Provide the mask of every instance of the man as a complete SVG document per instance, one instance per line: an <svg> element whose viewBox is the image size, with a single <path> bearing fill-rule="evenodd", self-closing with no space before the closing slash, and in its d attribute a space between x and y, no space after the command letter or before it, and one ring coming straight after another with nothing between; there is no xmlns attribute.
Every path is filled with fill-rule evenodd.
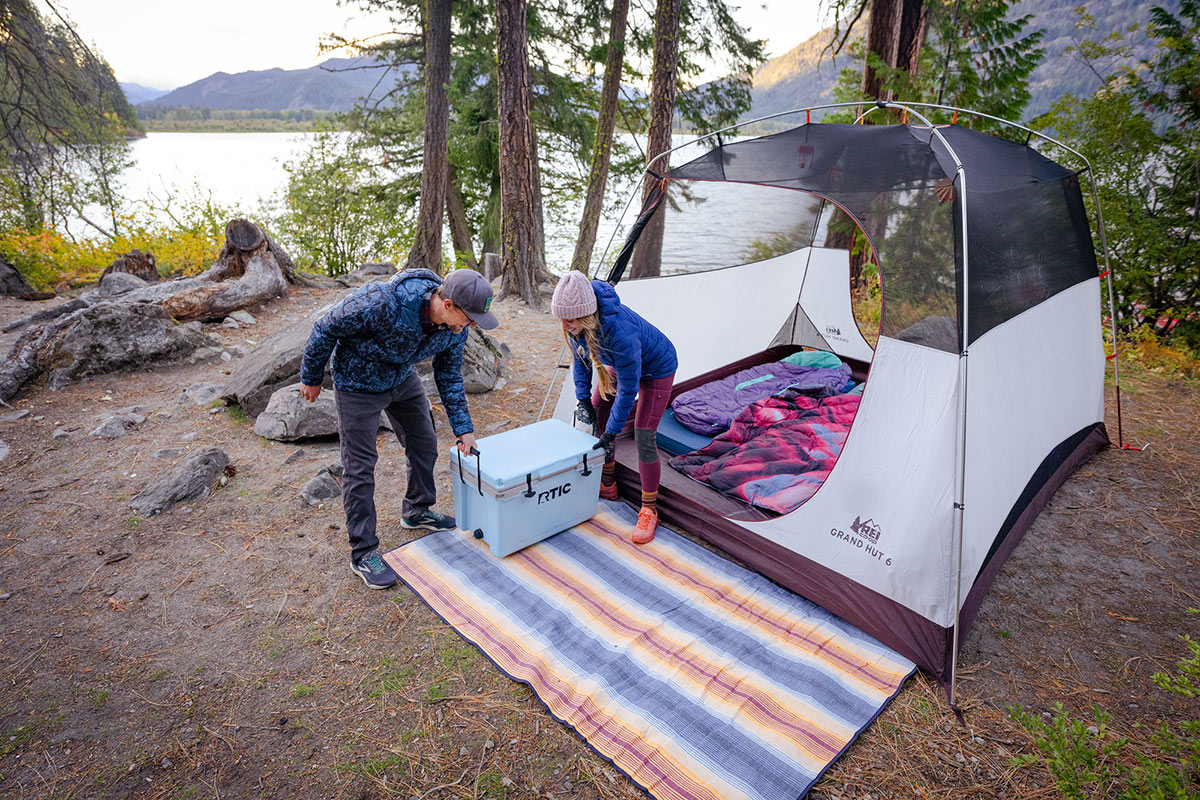
<svg viewBox="0 0 1200 800"><path fill-rule="evenodd" d="M455 519L432 510L436 499L434 471L438 447L429 402L413 365L432 356L435 381L461 453L469 454L476 442L463 386L461 370L468 327L494 329L499 323L489 310L494 292L482 275L470 269L455 270L443 282L434 272L420 268L399 272L386 283L369 283L340 302L316 322L306 345L301 364L302 397L311 402L317 399L331 353L333 381L336 389L343 476L343 500L351 549L352 568L371 589L385 589L395 584L398 576L379 557L374 498L374 470L377 459L376 439L381 411L386 413L406 454L408 478L400 525L412 529L443 530L455 528Z"/></svg>

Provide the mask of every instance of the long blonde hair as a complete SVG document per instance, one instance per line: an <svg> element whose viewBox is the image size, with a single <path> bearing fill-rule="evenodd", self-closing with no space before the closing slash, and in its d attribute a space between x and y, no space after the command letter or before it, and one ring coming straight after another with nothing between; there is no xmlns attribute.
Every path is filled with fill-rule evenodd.
<svg viewBox="0 0 1200 800"><path fill-rule="evenodd" d="M601 397L607 399L615 394L615 383L608 367L601 362L599 354L604 348L600 323L598 313L593 313L575 320L582 326L582 337L588 354L596 370L598 381L598 387ZM567 333L564 328L564 335L571 350L580 357L584 357L584 348L576 338Z"/></svg>

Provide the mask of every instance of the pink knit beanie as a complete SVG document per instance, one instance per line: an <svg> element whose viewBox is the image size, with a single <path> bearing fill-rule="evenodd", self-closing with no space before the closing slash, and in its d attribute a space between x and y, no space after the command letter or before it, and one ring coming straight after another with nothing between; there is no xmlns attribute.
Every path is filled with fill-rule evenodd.
<svg viewBox="0 0 1200 800"><path fill-rule="evenodd" d="M589 280L582 272L572 269L558 282L552 298L551 311L554 316L561 319L579 319L597 311L597 298Z"/></svg>

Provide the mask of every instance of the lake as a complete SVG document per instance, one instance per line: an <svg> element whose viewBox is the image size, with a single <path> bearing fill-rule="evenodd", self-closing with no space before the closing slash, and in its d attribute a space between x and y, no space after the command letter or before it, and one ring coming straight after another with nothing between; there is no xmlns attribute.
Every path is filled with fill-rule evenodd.
<svg viewBox="0 0 1200 800"><path fill-rule="evenodd" d="M279 201L287 184L286 162L298 159L312 143L316 134L288 132L268 133L152 132L130 144L133 165L123 176L124 196L165 220L167 216L159 210L169 198L176 209L196 200L210 199L215 205L252 217L270 217L271 206ZM700 266L721 266L736 262L745 238L764 236L784 225L794 212L787 204L754 202L750 197L734 206L732 217L730 204L716 204L719 208L707 208L700 202L678 218L688 229L668 238L677 245L686 243L687 250L664 260ZM555 212L546 206L547 262L551 270L559 274L570 266L582 204L581 200ZM602 221L597 238L600 250L606 245L629 198L631 182L611 180L606 192L607 218ZM694 145L672 155L672 164L682 164L708 148ZM640 204L635 203L624 219L622 229L632 223ZM740 232L736 247L728 234L732 230ZM691 138L676 136L676 146ZM615 253L621 242L615 241L612 248ZM450 246L448 232L444 240Z"/></svg>

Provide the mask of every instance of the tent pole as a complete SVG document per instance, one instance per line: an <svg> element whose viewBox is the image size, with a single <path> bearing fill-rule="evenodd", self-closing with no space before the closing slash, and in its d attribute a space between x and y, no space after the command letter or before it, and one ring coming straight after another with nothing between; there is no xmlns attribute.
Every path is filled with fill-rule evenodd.
<svg viewBox="0 0 1200 800"><path fill-rule="evenodd" d="M1110 319L1110 331L1112 339L1114 378L1116 397L1118 433L1118 447L1124 447L1122 422L1118 346L1114 295L1112 281L1112 269L1110 264L1106 232L1093 170L1085 158L1093 197L1093 202L1096 213L1105 267L1105 275L1107 284Z"/></svg>
<svg viewBox="0 0 1200 800"><path fill-rule="evenodd" d="M952 639L950 695L949 699L951 707L957 709L957 673L962 600L962 573L964 530L967 427L968 359L969 354L968 337L969 305L967 204L966 175L963 165L958 163L957 176L961 200L960 207L962 231L962 252L963 270L961 311L962 315L961 350L959 361L958 446L958 469L956 480L954 507L956 548L954 625Z"/></svg>

